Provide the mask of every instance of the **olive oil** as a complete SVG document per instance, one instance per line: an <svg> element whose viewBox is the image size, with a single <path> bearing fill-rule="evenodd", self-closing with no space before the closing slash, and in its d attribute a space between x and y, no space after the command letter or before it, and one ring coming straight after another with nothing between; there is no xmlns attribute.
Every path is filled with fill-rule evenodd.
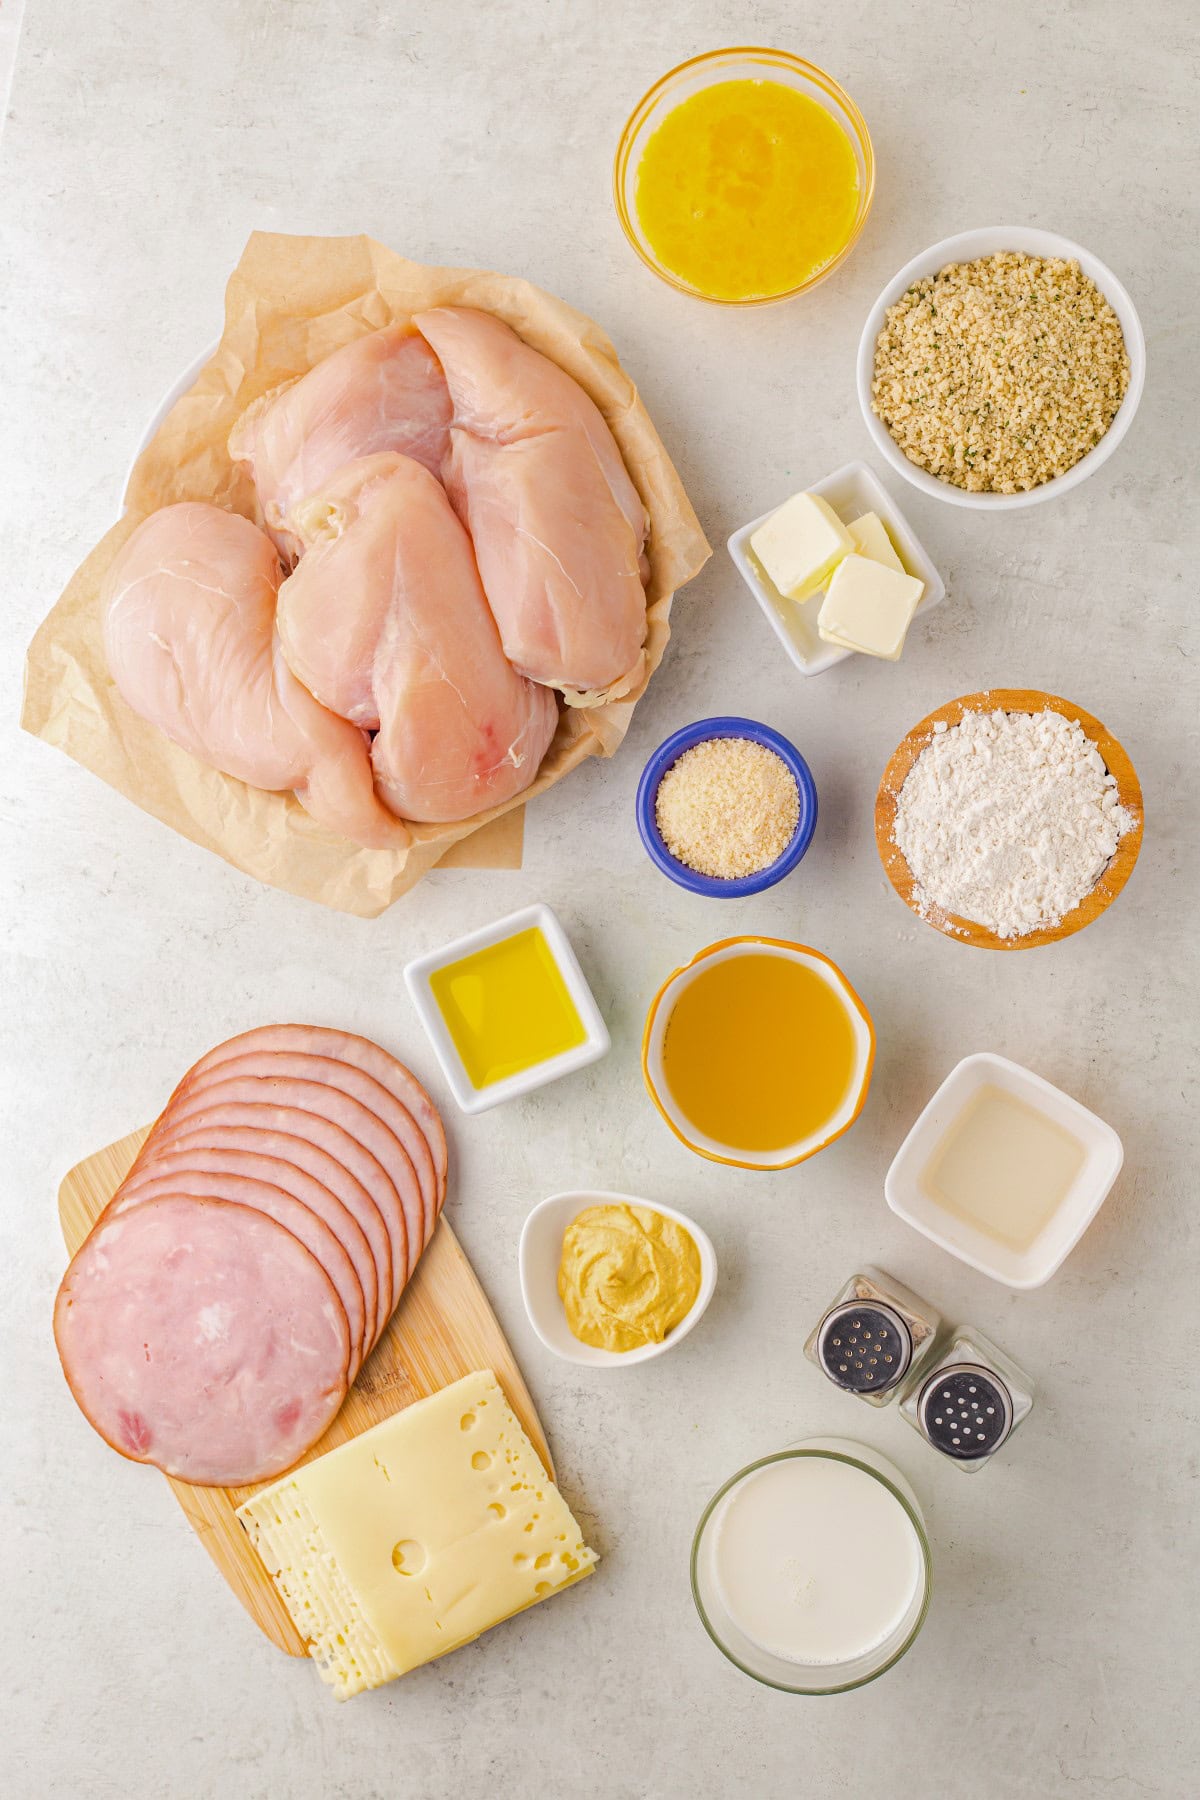
<svg viewBox="0 0 1200 1800"><path fill-rule="evenodd" d="M567 1052L586 1042L586 1030L544 934L536 925L433 972L429 985L472 1085L479 1090Z"/></svg>
<svg viewBox="0 0 1200 1800"><path fill-rule="evenodd" d="M789 957L750 952L711 962L679 993L666 1028L662 1052L665 1081L677 1105L698 1130L725 1147L760 1152L784 1149L811 1137L830 1121L846 1097L856 1065L856 1038L844 1003L831 984L807 966Z"/></svg>

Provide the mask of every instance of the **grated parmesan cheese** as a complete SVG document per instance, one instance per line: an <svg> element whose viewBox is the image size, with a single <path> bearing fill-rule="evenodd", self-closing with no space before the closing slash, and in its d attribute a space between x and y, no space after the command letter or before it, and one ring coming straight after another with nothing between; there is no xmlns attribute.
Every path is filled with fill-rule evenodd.
<svg viewBox="0 0 1200 1800"><path fill-rule="evenodd" d="M795 778L782 759L768 747L743 738L714 738L686 750L661 779L655 801L656 822L671 855L693 871L717 879L732 880L759 872L781 857L795 831L799 817L799 794Z"/></svg>

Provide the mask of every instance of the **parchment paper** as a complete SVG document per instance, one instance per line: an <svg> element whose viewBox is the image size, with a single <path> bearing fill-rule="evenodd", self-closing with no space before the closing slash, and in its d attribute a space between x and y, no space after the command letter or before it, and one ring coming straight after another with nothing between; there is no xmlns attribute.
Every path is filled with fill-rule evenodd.
<svg viewBox="0 0 1200 1800"><path fill-rule="evenodd" d="M36 634L27 657L23 727L59 748L166 824L259 880L330 907L369 918L378 915L443 858L460 866L518 866L521 808L590 755L611 755L625 736L633 709L666 650L672 595L711 554L684 489L611 343L594 321L525 281L492 273L417 265L367 237L321 238L255 233L227 285L225 329L217 352L188 392L174 405L131 473L124 515L85 560ZM437 305L464 305L495 313L578 380L604 413L650 516L647 646L644 675L627 695L602 707L565 708L538 778L518 799L454 825L412 825L413 844L405 851L363 849L317 825L290 794L273 794L249 787L202 764L129 709L114 688L103 653L98 598L103 577L121 545L147 513L179 500L209 500L261 521L249 476L233 466L225 446L234 422L251 402L360 335Z"/></svg>

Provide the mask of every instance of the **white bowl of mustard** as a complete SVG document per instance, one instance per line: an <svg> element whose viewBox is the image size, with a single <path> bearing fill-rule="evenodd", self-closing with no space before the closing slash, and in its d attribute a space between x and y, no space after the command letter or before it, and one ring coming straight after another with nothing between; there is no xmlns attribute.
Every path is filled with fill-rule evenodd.
<svg viewBox="0 0 1200 1800"><path fill-rule="evenodd" d="M576 1365L599 1368L628 1367L647 1361L678 1345L699 1322L714 1292L717 1275L716 1253L708 1234L686 1215L666 1205L624 1194L598 1191L573 1191L552 1196L539 1203L526 1218L519 1245L519 1270L522 1295L529 1320L540 1341L557 1356ZM619 1352L583 1341L572 1332L558 1281L568 1232L580 1216L596 1208L630 1209L636 1213L652 1213L680 1228L694 1244L700 1267L695 1295L683 1316L660 1338Z"/></svg>

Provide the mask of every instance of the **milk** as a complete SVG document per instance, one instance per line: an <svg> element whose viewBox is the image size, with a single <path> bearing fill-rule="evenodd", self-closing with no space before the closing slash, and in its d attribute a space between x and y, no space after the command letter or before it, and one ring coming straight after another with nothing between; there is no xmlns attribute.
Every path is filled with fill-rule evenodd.
<svg viewBox="0 0 1200 1800"><path fill-rule="evenodd" d="M757 1648L792 1665L826 1666L850 1663L878 1649L894 1636L913 1610L925 1578L919 1537L908 1512L888 1487L861 1468L829 1456L807 1455L775 1460L749 1472L721 1500L704 1535L702 1583L713 1587L731 1623Z"/></svg>

